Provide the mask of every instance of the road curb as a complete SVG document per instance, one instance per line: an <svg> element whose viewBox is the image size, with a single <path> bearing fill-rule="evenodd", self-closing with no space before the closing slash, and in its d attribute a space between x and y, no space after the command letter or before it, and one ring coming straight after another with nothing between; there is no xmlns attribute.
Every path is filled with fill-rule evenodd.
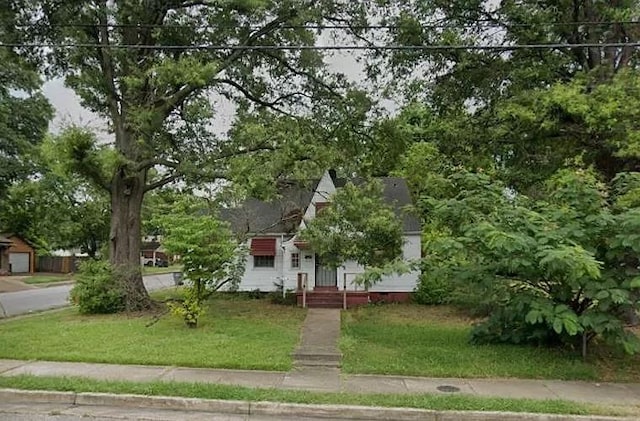
<svg viewBox="0 0 640 421"><path fill-rule="evenodd" d="M588 416L503 412L461 411L442 411L408 408L373 407L349 405L319 405L273 402L261 402L205 399L193 398L81 392L67 392L9 389L0 389L0 403L60 403L79 406L106 406L207 412L244 415L283 416L301 418L330 418L385 421L390 420L452 421L463 419L471 421L628 421L633 418L626 417Z"/></svg>

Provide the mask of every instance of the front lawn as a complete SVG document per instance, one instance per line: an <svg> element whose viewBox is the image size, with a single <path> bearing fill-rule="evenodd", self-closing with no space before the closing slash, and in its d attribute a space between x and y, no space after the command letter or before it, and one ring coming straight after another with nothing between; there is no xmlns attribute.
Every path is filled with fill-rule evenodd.
<svg viewBox="0 0 640 421"><path fill-rule="evenodd" d="M146 327L153 319L151 315L119 315L87 316L79 315L75 308L0 323L0 358L133 364L246 369L287 370L291 368L291 353L298 342L300 327L306 313L303 309L270 304L267 300L215 299L208 303L205 314L200 320L197 329L188 329L181 320L170 315L163 316L159 322Z"/></svg>
<svg viewBox="0 0 640 421"><path fill-rule="evenodd" d="M343 370L352 373L396 374L439 377L507 377L575 380L640 381L640 358L620 355L610 355L590 358L585 364L578 353L525 346L499 345L470 345L469 332L473 322L451 307L432 307L413 305L387 305L360 308L343 312L341 347L343 354Z"/></svg>
<svg viewBox="0 0 640 421"><path fill-rule="evenodd" d="M142 275L163 274L175 272L182 272L182 265L171 265L167 267L146 266L142 266Z"/></svg>

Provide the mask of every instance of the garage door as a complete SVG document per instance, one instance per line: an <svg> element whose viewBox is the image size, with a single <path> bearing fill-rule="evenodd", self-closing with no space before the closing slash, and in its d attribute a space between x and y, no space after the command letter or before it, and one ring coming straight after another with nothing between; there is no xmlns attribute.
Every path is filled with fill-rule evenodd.
<svg viewBox="0 0 640 421"><path fill-rule="evenodd" d="M30 267L29 263L29 259L30 253L9 253L9 261L12 273L28 273Z"/></svg>

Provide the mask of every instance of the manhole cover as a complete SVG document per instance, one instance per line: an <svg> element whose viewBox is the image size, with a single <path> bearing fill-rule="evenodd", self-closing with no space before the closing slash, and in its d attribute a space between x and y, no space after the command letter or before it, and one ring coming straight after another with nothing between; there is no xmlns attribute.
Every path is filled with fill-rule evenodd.
<svg viewBox="0 0 640 421"><path fill-rule="evenodd" d="M437 390L443 392L450 393L459 392L460 390L460 388L454 386L446 385L442 385L437 387Z"/></svg>

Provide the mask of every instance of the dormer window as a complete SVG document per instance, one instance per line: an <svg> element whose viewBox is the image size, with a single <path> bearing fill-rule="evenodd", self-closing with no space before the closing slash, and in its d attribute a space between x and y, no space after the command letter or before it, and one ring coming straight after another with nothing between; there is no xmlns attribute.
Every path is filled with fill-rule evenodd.
<svg viewBox="0 0 640 421"><path fill-rule="evenodd" d="M319 215L324 209L330 205L330 202L316 202L315 205L316 215Z"/></svg>

